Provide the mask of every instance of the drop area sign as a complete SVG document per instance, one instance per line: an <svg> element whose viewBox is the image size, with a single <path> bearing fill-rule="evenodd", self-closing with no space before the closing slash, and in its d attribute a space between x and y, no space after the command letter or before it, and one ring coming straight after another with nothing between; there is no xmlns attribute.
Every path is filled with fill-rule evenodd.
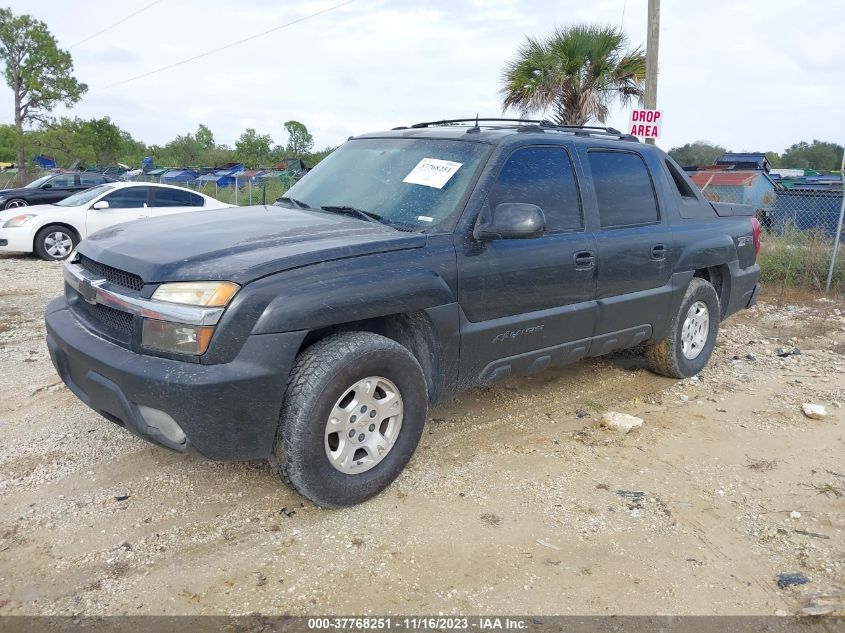
<svg viewBox="0 0 845 633"><path fill-rule="evenodd" d="M642 138L659 138L663 117L663 110L638 109L634 109L631 114L629 129L629 134Z"/></svg>

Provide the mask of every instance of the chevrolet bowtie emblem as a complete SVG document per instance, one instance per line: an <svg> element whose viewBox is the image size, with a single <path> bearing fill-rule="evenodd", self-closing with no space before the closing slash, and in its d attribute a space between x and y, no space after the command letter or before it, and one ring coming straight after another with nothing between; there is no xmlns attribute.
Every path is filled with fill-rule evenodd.
<svg viewBox="0 0 845 633"><path fill-rule="evenodd" d="M84 300L88 303L93 305L96 304L96 290L90 280L83 278L79 286L79 291Z"/></svg>

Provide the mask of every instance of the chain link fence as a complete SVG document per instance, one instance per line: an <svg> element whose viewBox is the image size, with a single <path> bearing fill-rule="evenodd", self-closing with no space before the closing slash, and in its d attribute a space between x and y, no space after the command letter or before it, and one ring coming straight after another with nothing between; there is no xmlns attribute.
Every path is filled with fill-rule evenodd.
<svg viewBox="0 0 845 633"><path fill-rule="evenodd" d="M771 177L763 172L735 171L708 172L700 171L692 178L707 199L714 202L749 204L753 206L763 231L761 252L759 258L764 283L820 290L830 289L839 292L845 290L845 255L839 245L840 219L843 207L843 183L841 175L786 178Z"/></svg>
<svg viewBox="0 0 845 633"><path fill-rule="evenodd" d="M162 174L151 175L143 173L133 176L127 180L139 182L154 182L179 186L208 195L222 202L239 206L245 206L263 204L271 204L284 195L298 177L292 174L270 172L262 174L250 175L236 174L211 178L169 178Z"/></svg>

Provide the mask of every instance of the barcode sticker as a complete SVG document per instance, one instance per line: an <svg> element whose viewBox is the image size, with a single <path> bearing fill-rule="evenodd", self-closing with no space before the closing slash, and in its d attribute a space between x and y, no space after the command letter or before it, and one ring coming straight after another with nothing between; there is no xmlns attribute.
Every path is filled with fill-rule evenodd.
<svg viewBox="0 0 845 633"><path fill-rule="evenodd" d="M429 158L423 158L404 179L403 182L412 184L416 184L435 188L442 189L455 173L462 165L462 163L439 159Z"/></svg>

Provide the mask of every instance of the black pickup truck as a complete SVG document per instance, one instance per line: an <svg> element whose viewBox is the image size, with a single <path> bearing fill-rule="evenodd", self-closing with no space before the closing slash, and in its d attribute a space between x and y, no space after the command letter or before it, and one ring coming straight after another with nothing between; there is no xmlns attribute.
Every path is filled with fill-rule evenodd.
<svg viewBox="0 0 845 633"><path fill-rule="evenodd" d="M639 345L654 371L681 379L699 372L711 356L721 319L756 302L760 230L749 206L710 204L665 152L609 128L563 127L533 120L440 121L355 137L333 152L274 204L166 217L111 227L83 241L65 266L65 295L46 307L47 343L57 372L78 397L106 418L163 447L216 460L268 459L281 477L318 504L337 507L361 502L387 487L409 461L421 435L429 404L469 387Z"/></svg>

